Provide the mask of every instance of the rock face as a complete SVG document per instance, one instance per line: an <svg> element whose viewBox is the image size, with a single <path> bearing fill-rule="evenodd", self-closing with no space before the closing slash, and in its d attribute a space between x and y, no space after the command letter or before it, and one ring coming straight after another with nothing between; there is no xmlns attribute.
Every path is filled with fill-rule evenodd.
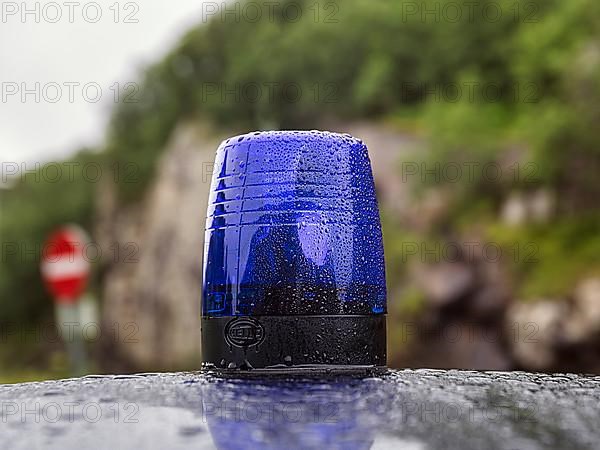
<svg viewBox="0 0 600 450"><path fill-rule="evenodd" d="M566 312L566 307L563 301L546 299L528 303L515 303L507 313L507 325L510 329L511 338L510 343L512 347L513 355L520 365L539 370L544 370L554 365L556 354L555 350L560 330L560 323Z"/></svg>
<svg viewBox="0 0 600 450"><path fill-rule="evenodd" d="M437 307L446 305L460 298L468 293L473 289L475 278L473 270L465 264L461 263L455 263L444 262L431 266L421 265L415 270L415 278L418 285L423 292L430 303Z"/></svg>
<svg viewBox="0 0 600 450"><path fill-rule="evenodd" d="M521 367L539 370L555 370L560 360L562 366L585 372L598 372L597 353L600 346L600 277L583 279L576 287L569 302L565 299L542 300L531 303L516 302L509 310L506 317L507 326L510 327L513 339L509 342L514 357Z"/></svg>
<svg viewBox="0 0 600 450"><path fill-rule="evenodd" d="M107 253L102 270L104 343L100 358L106 371L195 368L200 364L200 310L204 230L208 194L216 146L225 136L218 136L197 122L177 126L163 152L155 178L141 200L134 204L119 205L113 185L106 185L99 191L95 238L102 249L116 249ZM589 345L592 352L600 330L600 281L596 278L583 282L574 293L571 304L565 301L522 304L518 302L506 313L511 303L510 281L501 264L477 254L467 257L469 253L460 248L457 257L418 266L409 277L408 283L416 284L424 294L427 311L424 324L418 323L420 342L415 343L415 366L503 369L515 366L530 369L546 370L552 368L561 351L571 354L574 345ZM450 203L434 195L415 200L410 191L412 182L402 172L402 161L409 161L418 142L402 133L369 122L326 126L335 131L346 132L362 139L368 145L380 204L386 212L395 214L408 229L426 230ZM503 339L443 341L430 336L429 328L454 331L458 327L476 335L514 336L514 329L506 330L506 323L526 325L530 323L537 327L533 341L527 338L530 329L519 328L518 338L505 343ZM542 220L550 208L547 194L529 197L526 220ZM392 365L404 367L408 361L389 359ZM572 370L583 367L578 359ZM393 280L398 274L388 273L388 279ZM466 237L467 241L477 241L477 237Z"/></svg>
<svg viewBox="0 0 600 450"><path fill-rule="evenodd" d="M565 324L565 338L574 343L578 343L595 336L600 333L600 278L589 278L581 282L576 288L573 297L573 309L571 314Z"/></svg>
<svg viewBox="0 0 600 450"><path fill-rule="evenodd" d="M102 249L118 245L118 258L106 260L103 281L103 320L107 338L105 348L105 365L115 362L115 368L131 370L193 368L200 367L200 310L203 243L207 201L216 147L225 136L216 137L199 124L182 124L175 130L158 166L156 178L142 200L134 205L118 205L113 186L104 186L98 197L98 223L95 236ZM350 133L364 140L369 147L374 173L377 180L388 180L382 185L384 202L400 201L402 184L389 181L396 168L395 163L406 146L407 137L380 127L364 123L343 127L330 127L334 130Z"/></svg>
<svg viewBox="0 0 600 450"><path fill-rule="evenodd" d="M154 182L140 203L117 207L115 193L109 186L100 193L98 217L97 238L102 248L114 246L119 249L118 256L108 261L104 279L103 320L114 359L126 361L135 368L164 367L193 367L199 364L200 333L199 326L203 244L206 208L215 150L219 140L198 126L189 124L178 126L164 153Z"/></svg>
<svg viewBox="0 0 600 450"><path fill-rule="evenodd" d="M553 215L556 208L556 199L554 193L547 189L542 188L526 194L519 192L513 192L505 202L502 208L501 215L503 222L509 225L520 225L528 222L537 223L547 223Z"/></svg>

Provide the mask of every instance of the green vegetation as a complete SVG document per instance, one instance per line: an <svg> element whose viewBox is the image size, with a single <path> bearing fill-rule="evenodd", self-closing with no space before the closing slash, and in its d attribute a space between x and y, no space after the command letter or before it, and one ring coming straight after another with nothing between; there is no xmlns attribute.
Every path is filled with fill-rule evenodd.
<svg viewBox="0 0 600 450"><path fill-rule="evenodd" d="M232 14L193 29L164 60L147 70L138 102L122 103L115 113L110 130L109 154L117 161L134 162L140 166L141 182L134 185L122 183L120 188L123 200L135 199L151 177L156 159L175 124L184 116L198 116L210 119L223 127L272 128L293 128L314 127L328 117L345 118L383 117L420 104L433 97L451 83L478 82L498 85L502 90L497 103L487 113L478 114L487 101L481 97L467 112L468 117L451 115L438 126L452 126L454 121L460 121L457 131L479 126L482 134L499 125L498 114L508 117L515 106L512 86L525 80L534 82L520 60L525 52L541 51L522 36L539 23L529 23L524 12L516 18L514 0L500 1L504 13L498 21L487 20L480 9L477 14L465 14L456 23L408 13L403 2L352 0L340 4L334 11L322 11L317 21L311 1L302 1L304 13L299 20L286 20L286 2L282 2L273 18L266 5L259 22L240 21ZM556 1L540 1L531 20L541 20L549 13L561 15L565 7ZM423 1L422 10L436 8L440 1ZM587 11L592 2L576 0L580 11ZM541 84L547 78L540 68L536 73ZM537 84L532 92L519 92L520 96L536 96ZM522 11L532 2L517 2ZM450 106L443 101L436 104L442 109ZM464 119L477 119L476 123L463 123ZM486 139L488 149L494 140Z"/></svg>
<svg viewBox="0 0 600 450"><path fill-rule="evenodd" d="M509 259L512 263L513 275L519 287L516 295L523 300L559 296L565 297L572 293L573 287L582 277L600 275L599 257L600 253L600 215L588 215L574 219L562 220L557 223L525 227L508 227L496 224L490 226L488 234L489 240L500 244L510 255ZM515 250L522 254L514 254Z"/></svg>
<svg viewBox="0 0 600 450"><path fill-rule="evenodd" d="M78 223L88 230L92 229L95 203L92 201L97 184L85 180L86 172L79 170L73 170L69 173L66 164L49 163L38 170L22 174L14 187L5 191L0 190L0 234L2 241L2 269L0 273L0 324L9 323L26 323L48 318L52 311L50 299L41 283L39 269L43 241L54 228L67 222ZM92 169L100 167L101 156L90 151L82 151L71 160L72 167L83 167L87 165ZM96 179L96 174L90 169L89 179ZM63 176L57 177L58 170L62 171ZM104 174L108 173L104 167Z"/></svg>

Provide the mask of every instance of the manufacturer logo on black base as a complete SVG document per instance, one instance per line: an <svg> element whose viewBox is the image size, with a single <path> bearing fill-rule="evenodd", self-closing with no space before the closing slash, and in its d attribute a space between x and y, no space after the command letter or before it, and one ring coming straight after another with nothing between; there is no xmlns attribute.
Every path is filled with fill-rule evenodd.
<svg viewBox="0 0 600 450"><path fill-rule="evenodd" d="M258 321L247 318L236 318L227 323L225 330L225 340L231 345L239 347L247 347L259 344L264 338L264 329Z"/></svg>

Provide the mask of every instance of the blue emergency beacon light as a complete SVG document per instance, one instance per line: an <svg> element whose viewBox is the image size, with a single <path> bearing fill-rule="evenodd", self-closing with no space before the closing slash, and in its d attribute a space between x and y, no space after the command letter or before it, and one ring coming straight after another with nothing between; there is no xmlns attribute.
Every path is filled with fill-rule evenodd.
<svg viewBox="0 0 600 450"><path fill-rule="evenodd" d="M217 151L208 206L205 241L202 313L202 341L203 367L230 375L267 374L373 374L386 370L386 294L383 246L380 219L367 147L351 135L317 131L272 131L251 133L223 141Z"/></svg>

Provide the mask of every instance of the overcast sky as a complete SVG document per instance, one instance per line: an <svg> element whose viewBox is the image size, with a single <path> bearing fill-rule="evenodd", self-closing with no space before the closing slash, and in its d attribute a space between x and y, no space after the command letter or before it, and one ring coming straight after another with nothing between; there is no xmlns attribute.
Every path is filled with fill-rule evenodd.
<svg viewBox="0 0 600 450"><path fill-rule="evenodd" d="M139 72L146 64L160 59L187 29L202 20L201 0L146 0L136 2L101 0L96 2L74 1L75 5L60 1L25 2L32 11L39 7L39 15L33 12L23 16L22 1L1 2L0 33L0 152L3 161L34 163L38 161L53 161L67 156L80 146L100 143L114 102L115 86L137 81Z"/></svg>

